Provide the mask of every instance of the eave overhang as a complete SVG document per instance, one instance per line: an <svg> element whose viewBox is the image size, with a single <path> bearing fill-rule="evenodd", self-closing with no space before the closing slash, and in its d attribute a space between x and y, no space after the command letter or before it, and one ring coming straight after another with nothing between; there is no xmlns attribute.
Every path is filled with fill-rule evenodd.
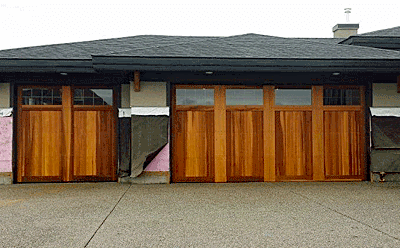
<svg viewBox="0 0 400 248"><path fill-rule="evenodd" d="M102 56L93 56L92 60L73 60L25 59L0 59L0 72L21 73L87 73L110 72L132 71L136 70L141 71L221 71L232 72L333 72L337 71L346 72L400 73L400 59L303 59L284 59L274 58L270 59L258 58L186 58L172 57L124 57Z"/></svg>
<svg viewBox="0 0 400 248"><path fill-rule="evenodd" d="M146 57L121 57L99 56L93 56L93 68L98 71L128 71L132 70L147 71L210 71L245 72L332 72L336 71L349 72L381 72L400 73L400 57L397 59L263 59L241 58L206 58Z"/></svg>
<svg viewBox="0 0 400 248"><path fill-rule="evenodd" d="M400 37L392 36L384 36L380 37L376 36L351 36L346 39L338 43L341 44L354 45L359 46L370 47L386 49L400 50Z"/></svg>
<svg viewBox="0 0 400 248"><path fill-rule="evenodd" d="M92 61L91 59L85 60L77 60L73 59L69 60L33 59L4 59L0 58L0 72L24 72L22 73L31 72L59 73L96 73L93 67Z"/></svg>

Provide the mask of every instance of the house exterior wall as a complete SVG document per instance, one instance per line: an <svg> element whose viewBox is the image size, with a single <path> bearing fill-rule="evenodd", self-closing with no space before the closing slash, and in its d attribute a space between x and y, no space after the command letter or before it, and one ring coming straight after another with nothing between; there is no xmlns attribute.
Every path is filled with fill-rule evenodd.
<svg viewBox="0 0 400 248"><path fill-rule="evenodd" d="M397 93L397 84L395 83L374 83L372 88L372 92L373 98L372 107L400 107L400 93Z"/></svg>
<svg viewBox="0 0 400 248"><path fill-rule="evenodd" d="M130 106L130 85L128 84L122 84L121 87L121 108L129 108Z"/></svg>
<svg viewBox="0 0 400 248"><path fill-rule="evenodd" d="M0 117L0 184L12 184L12 131L13 125L12 123L13 117Z"/></svg>
<svg viewBox="0 0 400 248"><path fill-rule="evenodd" d="M167 92L166 82L140 82L140 92L135 92L133 87L131 84L130 91L130 107L163 107L167 106Z"/></svg>
<svg viewBox="0 0 400 248"><path fill-rule="evenodd" d="M8 83L0 83L0 108L6 108L10 107L10 84Z"/></svg>

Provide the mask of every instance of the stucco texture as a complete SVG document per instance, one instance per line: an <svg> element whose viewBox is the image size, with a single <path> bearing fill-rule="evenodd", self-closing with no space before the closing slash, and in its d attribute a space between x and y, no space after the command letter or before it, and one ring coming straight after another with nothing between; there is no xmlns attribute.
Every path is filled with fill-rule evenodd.
<svg viewBox="0 0 400 248"><path fill-rule="evenodd" d="M0 172L12 172L12 121L12 117L4 117L0 118Z"/></svg>

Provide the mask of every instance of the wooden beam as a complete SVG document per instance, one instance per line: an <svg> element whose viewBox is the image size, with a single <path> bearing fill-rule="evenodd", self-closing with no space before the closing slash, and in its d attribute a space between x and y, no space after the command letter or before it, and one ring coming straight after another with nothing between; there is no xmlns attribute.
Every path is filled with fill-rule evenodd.
<svg viewBox="0 0 400 248"><path fill-rule="evenodd" d="M134 71L134 91L136 92L140 92L140 72L138 71Z"/></svg>
<svg viewBox="0 0 400 248"><path fill-rule="evenodd" d="M324 129L323 96L323 86L312 86L312 102L313 100L312 109L313 107L312 116L312 143L313 149L312 147L313 155L313 181L320 181L325 180L324 148Z"/></svg>
<svg viewBox="0 0 400 248"><path fill-rule="evenodd" d="M276 181L276 175L275 152L275 113L273 108L274 104L274 86L264 86L263 91L264 89L264 109L263 113L264 113L263 119L264 127L264 182L271 182Z"/></svg>
<svg viewBox="0 0 400 248"><path fill-rule="evenodd" d="M225 86L215 86L214 117L214 122L215 142L214 146L215 152L215 182L227 182L226 161L226 113Z"/></svg>
<svg viewBox="0 0 400 248"><path fill-rule="evenodd" d="M72 103L72 92L71 87L67 86L62 86L62 103L63 101L62 110L62 118L63 120L62 125L63 143L64 147L62 148L63 152L62 157L63 155L62 177L64 181L73 181L73 162L72 158L73 142L73 125L72 118L73 120Z"/></svg>

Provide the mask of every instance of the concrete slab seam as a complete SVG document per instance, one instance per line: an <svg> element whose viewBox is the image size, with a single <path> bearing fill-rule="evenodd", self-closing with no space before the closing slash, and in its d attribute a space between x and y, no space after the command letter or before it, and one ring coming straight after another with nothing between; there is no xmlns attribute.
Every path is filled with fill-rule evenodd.
<svg viewBox="0 0 400 248"><path fill-rule="evenodd" d="M93 234L85 245L84 247L87 247L91 241L105 222L115 209L116 207L120 202L125 195L131 187L133 185L129 185L129 186L121 196L117 202L106 217L104 219L102 222Z"/></svg>
<svg viewBox="0 0 400 248"><path fill-rule="evenodd" d="M326 209L334 212L340 215L356 222L360 224L370 228L382 234L392 238L398 241L400 241L400 239L385 232L369 225L352 217L338 211L322 204L299 193L298 193L291 190L289 191L296 195L297 195L306 199L309 201L313 202L322 207Z"/></svg>

